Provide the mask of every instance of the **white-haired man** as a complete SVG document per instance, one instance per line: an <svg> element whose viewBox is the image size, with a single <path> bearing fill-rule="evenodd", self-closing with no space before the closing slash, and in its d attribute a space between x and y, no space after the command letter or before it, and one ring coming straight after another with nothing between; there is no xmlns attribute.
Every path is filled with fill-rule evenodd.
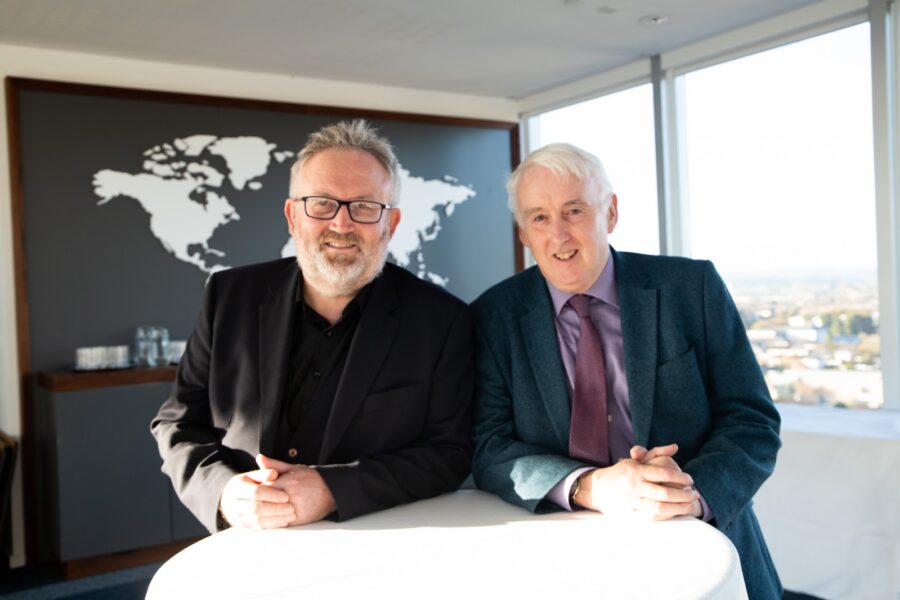
<svg viewBox="0 0 900 600"><path fill-rule="evenodd" d="M551 144L529 156L509 178L509 195L522 243L531 250L538 265L489 289L473 304L476 326L476 380L474 477L478 486L532 511L585 508L613 515L661 519L690 515L714 524L733 541L739 552L750 598L781 598L781 587L751 507L751 498L772 471L779 446L779 419L745 334L739 314L711 262L615 252L607 241L618 220L618 204L602 165L593 155L568 144Z"/></svg>
<svg viewBox="0 0 900 600"><path fill-rule="evenodd" d="M283 209L298 257L218 272L209 279L203 307L179 368L173 391L150 426L163 456L163 466L181 500L211 532L230 526L270 528L310 523L329 516L341 520L456 489L470 471L470 405L473 387L472 326L467 306L452 295L385 261L388 243L400 220L398 164L390 144L362 120L329 125L311 135L291 171L290 194Z"/></svg>

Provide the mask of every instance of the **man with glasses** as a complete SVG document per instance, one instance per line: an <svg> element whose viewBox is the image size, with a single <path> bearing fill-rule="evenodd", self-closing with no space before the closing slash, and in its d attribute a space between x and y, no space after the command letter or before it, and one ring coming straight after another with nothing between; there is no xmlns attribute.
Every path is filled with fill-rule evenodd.
<svg viewBox="0 0 900 600"><path fill-rule="evenodd" d="M474 478L478 486L530 511L589 509L617 518L660 520L689 515L712 523L731 539L738 551L750 599L781 599L781 586L752 509L752 497L772 471L779 446L779 419L735 306L714 267L707 261L616 252L607 242L618 221L618 202L599 159L569 144L551 144L528 156L508 179L509 202L523 244L530 249L538 265L499 283L473 303L477 342ZM562 551L591 552L586 548Z"/></svg>
<svg viewBox="0 0 900 600"><path fill-rule="evenodd" d="M359 119L327 126L311 135L291 171L290 193L283 210L296 248L297 257L215 273L207 285L203 308L182 360L173 390L151 425L164 460L163 467L183 502L211 532L230 526L271 528L303 524L329 517L341 520L456 489L470 471L470 405L473 388L472 322L466 305L450 294L385 261L389 241L399 222L399 167L390 143Z"/></svg>

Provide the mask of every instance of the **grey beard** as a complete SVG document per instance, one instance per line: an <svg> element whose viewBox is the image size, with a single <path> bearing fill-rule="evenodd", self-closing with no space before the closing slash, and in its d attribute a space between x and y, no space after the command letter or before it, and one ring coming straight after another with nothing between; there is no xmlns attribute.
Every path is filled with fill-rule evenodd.
<svg viewBox="0 0 900 600"><path fill-rule="evenodd" d="M361 247L360 255L349 261L340 258L330 259L321 247L324 242L323 238L311 241L302 241L298 244L297 261L303 273L304 278L321 294L328 297L341 297L353 295L378 276L382 272L388 253L389 234L387 229L378 244L374 254L366 254L366 248ZM359 239L353 236L351 240L359 244Z"/></svg>

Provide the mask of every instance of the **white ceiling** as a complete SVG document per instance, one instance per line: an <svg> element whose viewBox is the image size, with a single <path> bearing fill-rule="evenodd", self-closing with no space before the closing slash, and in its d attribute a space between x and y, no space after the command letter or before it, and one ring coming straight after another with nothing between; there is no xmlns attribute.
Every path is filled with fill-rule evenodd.
<svg viewBox="0 0 900 600"><path fill-rule="evenodd" d="M142 0L0 0L0 42L178 63L511 98L519 98L806 5L818 0ZM665 24L654 27L638 23L642 16L668 16Z"/></svg>

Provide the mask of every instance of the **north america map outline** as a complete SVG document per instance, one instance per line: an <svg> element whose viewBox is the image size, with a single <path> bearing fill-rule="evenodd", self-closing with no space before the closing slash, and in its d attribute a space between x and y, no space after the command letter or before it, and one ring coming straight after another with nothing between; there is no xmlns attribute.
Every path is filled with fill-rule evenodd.
<svg viewBox="0 0 900 600"><path fill-rule="evenodd" d="M104 168L93 175L94 194L100 198L96 204L101 206L117 198L129 198L137 202L148 215L150 232L175 259L193 265L207 275L230 267L227 249L212 248L208 243L218 229L240 219L239 211L227 200L226 181L235 192L259 192L263 187L258 178L266 174L273 164L293 160L294 152L279 150L276 145L258 136L219 137L207 134L193 134L156 145L144 151L142 170L135 174ZM451 216L458 205L476 196L473 186L462 185L454 176L446 175L441 179L427 179L413 175L401 165L399 169L401 180L401 222L389 244L389 259L438 285L446 286L449 279L428 269L423 249L424 242L436 239L441 231L443 219ZM294 244L285 232L286 240L281 252L282 257L294 255ZM227 173L212 165L218 159L224 161Z"/></svg>

